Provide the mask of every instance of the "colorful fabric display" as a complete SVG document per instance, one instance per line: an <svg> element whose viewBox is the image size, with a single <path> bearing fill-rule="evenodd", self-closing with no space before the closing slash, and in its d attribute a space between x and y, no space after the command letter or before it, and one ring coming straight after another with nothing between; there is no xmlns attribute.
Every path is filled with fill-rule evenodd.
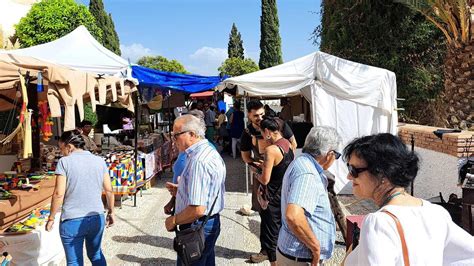
<svg viewBox="0 0 474 266"><path fill-rule="evenodd" d="M137 188L144 180L144 167L142 162L145 155L139 154L138 158L137 167L137 180L135 180L135 176L134 163L135 160L133 152L112 152L114 153L107 154L105 159L108 166L114 193L119 194L124 194L135 193Z"/></svg>

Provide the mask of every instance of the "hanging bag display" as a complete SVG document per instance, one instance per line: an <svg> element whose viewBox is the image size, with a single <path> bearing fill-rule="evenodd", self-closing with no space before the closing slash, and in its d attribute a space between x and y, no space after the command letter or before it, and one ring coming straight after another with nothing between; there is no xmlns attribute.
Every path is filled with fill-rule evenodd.
<svg viewBox="0 0 474 266"><path fill-rule="evenodd" d="M189 228L182 230L176 232L176 236L174 240L173 246L179 257L184 265L190 265L195 262L199 260L202 256L205 246L204 228L208 220L212 213L213 209L218 197L220 191L219 191L204 221L201 225L196 228Z"/></svg>

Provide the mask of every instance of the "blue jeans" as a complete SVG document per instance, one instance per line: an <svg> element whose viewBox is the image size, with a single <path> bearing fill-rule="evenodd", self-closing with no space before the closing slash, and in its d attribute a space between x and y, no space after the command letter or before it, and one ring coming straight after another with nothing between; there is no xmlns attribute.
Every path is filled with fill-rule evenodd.
<svg viewBox="0 0 474 266"><path fill-rule="evenodd" d="M66 256L67 261L67 265L84 265L83 252L83 246L85 240L87 255L93 266L100 266L107 265L106 261L101 249L101 245L102 237L105 225L105 219L104 215L96 215L79 218L66 220L61 222L59 227L61 239Z"/></svg>
<svg viewBox="0 0 474 266"><path fill-rule="evenodd" d="M200 260L192 264L192 266L215 266L215 244L220 233L220 216L216 215L214 219L209 219L207 223L204 228L205 243L205 247L202 256ZM194 228L201 225L203 221L197 221L193 223L190 226ZM183 264L178 256L177 265L180 266ZM180 229L181 230L186 228L186 226L181 226Z"/></svg>

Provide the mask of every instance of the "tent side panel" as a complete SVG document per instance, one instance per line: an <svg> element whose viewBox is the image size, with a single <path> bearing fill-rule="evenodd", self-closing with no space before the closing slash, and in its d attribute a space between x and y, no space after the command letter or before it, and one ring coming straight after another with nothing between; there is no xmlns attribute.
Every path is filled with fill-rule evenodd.
<svg viewBox="0 0 474 266"><path fill-rule="evenodd" d="M341 150L354 138L384 132L394 133L392 129L393 128L391 116L387 116L387 114L384 110L342 99L328 93L318 85L313 88L313 112L315 115L315 125L322 126L330 126L335 128L343 139ZM336 175L336 183L335 188L336 192L346 194L351 192L351 187L350 183L347 179L347 169L343 160L338 160L329 170Z"/></svg>

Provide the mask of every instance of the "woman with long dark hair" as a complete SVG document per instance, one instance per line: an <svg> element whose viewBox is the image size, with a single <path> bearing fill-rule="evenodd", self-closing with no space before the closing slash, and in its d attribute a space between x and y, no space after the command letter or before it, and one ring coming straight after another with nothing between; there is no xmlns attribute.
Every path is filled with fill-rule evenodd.
<svg viewBox="0 0 474 266"><path fill-rule="evenodd" d="M281 226L281 189L284 174L289 165L294 158L293 150L291 148L291 144L287 139L283 138L280 128L282 127L280 120L272 117L264 117L260 124L262 136L270 145L265 148L264 157L264 161L262 165L262 173L258 178L259 182L264 186L262 192L265 193L265 197L268 201L268 206L260 211L261 220L260 233L261 250L267 254L258 254L252 256L268 256L271 265L276 265L276 251L279 231ZM258 258L250 258L253 260L258 261Z"/></svg>
<svg viewBox="0 0 474 266"><path fill-rule="evenodd" d="M106 261L101 249L101 244L104 227L114 224L114 197L107 167L103 158L94 155L84 150L85 142L78 130L74 130L63 133L59 140L59 146L64 157L59 160L56 170L56 184L52 199L50 216L46 225L46 230L51 231L54 225L54 218L57 212L61 211L61 221L59 227L60 235L66 255L67 265L83 265L83 247L85 242L87 255L93 265L106 265ZM108 211L104 218L104 208L101 197L102 191L106 192Z"/></svg>

